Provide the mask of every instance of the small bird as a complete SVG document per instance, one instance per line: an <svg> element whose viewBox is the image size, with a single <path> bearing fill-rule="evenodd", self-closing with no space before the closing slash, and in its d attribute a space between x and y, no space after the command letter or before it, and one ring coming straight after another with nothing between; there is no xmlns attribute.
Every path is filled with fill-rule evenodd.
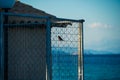
<svg viewBox="0 0 120 80"><path fill-rule="evenodd" d="M64 41L59 35L58 38L59 41Z"/></svg>

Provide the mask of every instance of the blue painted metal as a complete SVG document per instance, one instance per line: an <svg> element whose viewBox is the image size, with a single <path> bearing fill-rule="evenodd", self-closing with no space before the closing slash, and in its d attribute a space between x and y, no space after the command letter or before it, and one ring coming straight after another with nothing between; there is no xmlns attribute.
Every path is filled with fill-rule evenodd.
<svg viewBox="0 0 120 80"><path fill-rule="evenodd" d="M48 17L47 21L46 32L46 57L47 67L46 71L47 69L47 80L52 80L52 60L51 47L51 23Z"/></svg>
<svg viewBox="0 0 120 80"><path fill-rule="evenodd" d="M0 8L12 8L14 5L16 0L0 0Z"/></svg>
<svg viewBox="0 0 120 80"><path fill-rule="evenodd" d="M26 23L18 24L20 23L14 24L3 24L6 26L24 26L35 25L46 24L45 22L40 22L42 23L38 22L40 23Z"/></svg>
<svg viewBox="0 0 120 80"><path fill-rule="evenodd" d="M82 23L86 20L82 19L78 20L71 19L59 18L55 18L55 20L60 21L67 21L76 22L80 22Z"/></svg>
<svg viewBox="0 0 120 80"><path fill-rule="evenodd" d="M4 39L3 35L4 37L3 26L3 15L4 14L0 13L0 75L1 73L0 77L1 79L0 80L4 80Z"/></svg>
<svg viewBox="0 0 120 80"><path fill-rule="evenodd" d="M47 16L40 16L29 14L22 14L18 13L20 14L14 13L9 13L1 12L3 15L14 16L26 17L37 18L43 19L44 18L45 19L50 17Z"/></svg>

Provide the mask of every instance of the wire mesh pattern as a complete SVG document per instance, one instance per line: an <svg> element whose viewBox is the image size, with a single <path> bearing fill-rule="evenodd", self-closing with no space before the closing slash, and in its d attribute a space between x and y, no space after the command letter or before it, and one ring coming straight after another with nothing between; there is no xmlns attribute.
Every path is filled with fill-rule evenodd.
<svg viewBox="0 0 120 80"><path fill-rule="evenodd" d="M47 65L46 57L47 53L46 50L47 46L46 44L47 36L46 38L47 32L46 30L47 26L47 18L45 17L31 16L27 15L29 16L13 15L14 14L10 15L6 15L8 16L8 20L6 24L5 20L3 25L4 33L4 80L46 80L46 74L49 74L47 73L46 72L46 63ZM50 44L49 42L49 46L51 46Z"/></svg>
<svg viewBox="0 0 120 80"><path fill-rule="evenodd" d="M32 28L32 29L28 27L24 26L25 27L17 27L17 26L13 28L8 28L8 80L45 80L46 76L45 77L46 73L46 48L45 44L47 43L43 42L46 40L45 35L45 27L44 29L40 29L39 27Z"/></svg>
<svg viewBox="0 0 120 80"><path fill-rule="evenodd" d="M81 73L79 73L80 60L78 59L81 54L80 49L81 51L81 34L80 29L81 31L81 26L79 22L62 21L62 24L61 22L58 24L61 24L61 27L58 27L56 26L51 29L51 36L52 56L52 80L83 80L79 78L79 77Z"/></svg>
<svg viewBox="0 0 120 80"><path fill-rule="evenodd" d="M56 18L52 20L50 18L41 16L30 15L22 14L4 13L0 13L0 34L1 42L0 47L1 63L0 69L1 69L0 73L1 80L83 80L83 76L82 51L82 23L84 21L72 20L60 20L60 18Z"/></svg>

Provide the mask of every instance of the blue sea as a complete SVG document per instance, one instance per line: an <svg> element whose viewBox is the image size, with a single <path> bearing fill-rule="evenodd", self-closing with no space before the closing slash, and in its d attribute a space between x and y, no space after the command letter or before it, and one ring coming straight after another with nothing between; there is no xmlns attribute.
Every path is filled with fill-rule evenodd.
<svg viewBox="0 0 120 80"><path fill-rule="evenodd" d="M96 54L97 55L89 54L84 54L84 80L120 80L120 54L106 54L102 55L102 52L100 55ZM58 47L57 51L56 48L52 50L52 52L55 56L51 57L53 58L53 72L52 77L53 75L53 80L77 80L78 76L77 72L78 68L78 64L77 59L78 61L78 56L76 55L70 55L72 52L72 54L77 51L76 47L75 49L64 48L60 49Z"/></svg>
<svg viewBox="0 0 120 80"><path fill-rule="evenodd" d="M120 80L120 55L85 55L84 58L84 80ZM71 54L71 56L65 55L56 55L58 56L54 56L53 63L54 64L53 67L53 80L77 80L77 78L78 76L76 72L77 72L77 65L78 67L76 60L77 62L77 58L78 59L76 55L72 56ZM73 57L75 61L71 61L73 60ZM64 57L68 56L67 57L67 58Z"/></svg>
<svg viewBox="0 0 120 80"><path fill-rule="evenodd" d="M84 80L120 80L120 55L87 55L85 56L84 57Z"/></svg>

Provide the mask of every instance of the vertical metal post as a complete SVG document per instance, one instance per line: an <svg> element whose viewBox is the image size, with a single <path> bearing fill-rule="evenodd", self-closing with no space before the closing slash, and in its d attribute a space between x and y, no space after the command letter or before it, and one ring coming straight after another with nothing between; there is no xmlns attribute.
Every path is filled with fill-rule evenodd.
<svg viewBox="0 0 120 80"><path fill-rule="evenodd" d="M47 79L45 80L52 80L52 60L51 47L51 23L49 17L47 20L46 33L46 45L47 43L46 48L46 64L47 62L46 67L46 72L47 78L46 76Z"/></svg>
<svg viewBox="0 0 120 80"><path fill-rule="evenodd" d="M8 15L5 15L5 24L9 23L8 22ZM9 10L7 7L5 10L4 8L5 13L8 13L8 9Z"/></svg>
<svg viewBox="0 0 120 80"><path fill-rule="evenodd" d="M83 70L83 55L84 51L83 53L84 49L83 42L84 44L83 39L83 22L79 22L79 25L78 30L79 28L79 33L78 38L79 36L78 45L78 80L83 80L83 75L84 77Z"/></svg>
<svg viewBox="0 0 120 80"><path fill-rule="evenodd" d="M1 73L0 77L1 79L0 80L4 80L4 36L3 23L3 15L4 14L0 13L0 62L1 60L0 65L1 63L0 70L0 75Z"/></svg>
<svg viewBox="0 0 120 80"><path fill-rule="evenodd" d="M81 27L79 26L81 26L79 22L78 29L78 80L80 80L81 76L81 64L80 66L81 62L81 57L80 59L81 55Z"/></svg>
<svg viewBox="0 0 120 80"><path fill-rule="evenodd" d="M8 27L4 26L4 30L3 28L4 32L3 30L4 34L4 80L8 80ZM5 23L3 24L8 24L8 15L4 15Z"/></svg>
<svg viewBox="0 0 120 80"><path fill-rule="evenodd" d="M81 69L82 79L80 80L84 80L84 62L83 64L84 60L83 58L84 58L83 54L84 56L84 38L83 34L84 36L83 31L83 21L81 24L81 48L82 46L81 50L82 48L81 55Z"/></svg>

